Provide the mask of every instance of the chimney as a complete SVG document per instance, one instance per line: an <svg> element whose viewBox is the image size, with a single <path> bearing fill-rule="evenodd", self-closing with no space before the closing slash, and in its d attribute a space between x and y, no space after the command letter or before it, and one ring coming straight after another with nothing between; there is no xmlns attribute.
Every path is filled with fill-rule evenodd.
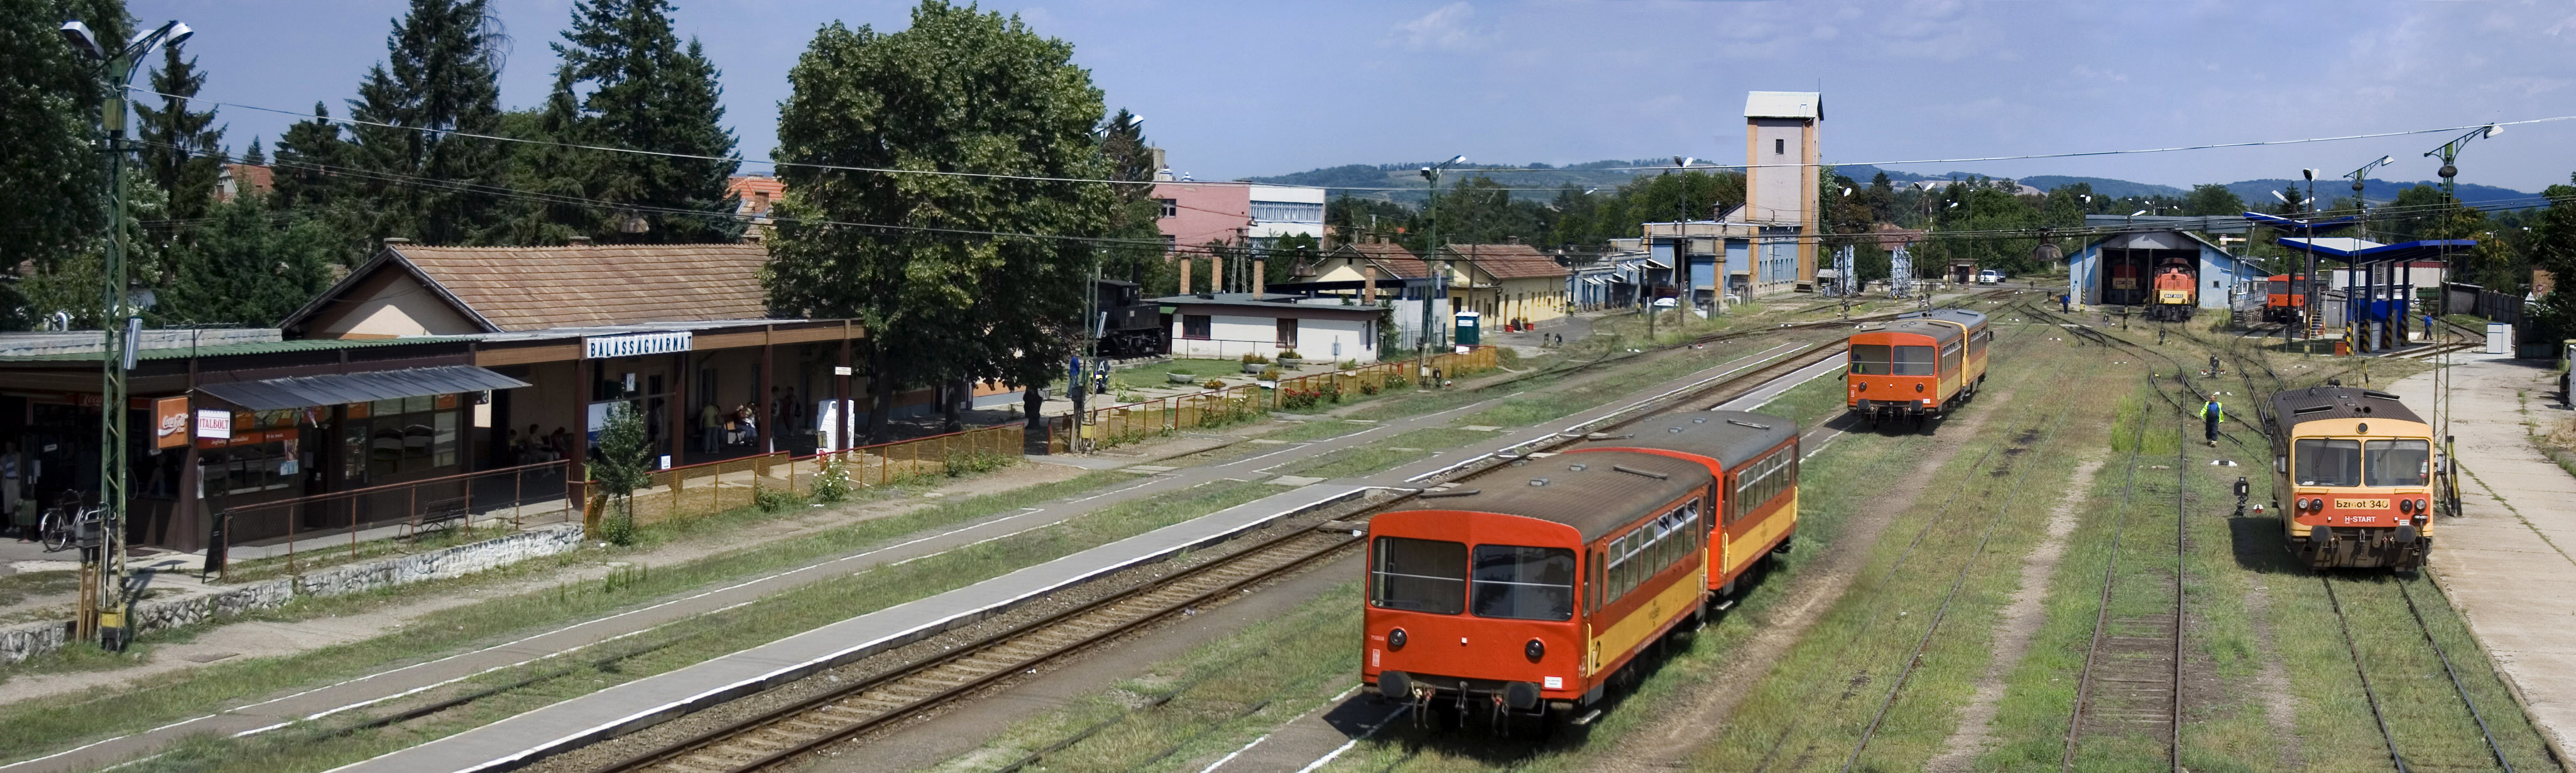
<svg viewBox="0 0 2576 773"><path fill-rule="evenodd" d="M411 243L411 239L400 237L386 237L382 239L382 244L388 247L392 247Z"/></svg>
<svg viewBox="0 0 2576 773"><path fill-rule="evenodd" d="M1191 276L1194 259L1188 257L1184 257L1178 261L1179 274L1178 279L1178 294L1185 295L1191 294Z"/></svg>
<svg viewBox="0 0 2576 773"><path fill-rule="evenodd" d="M1224 292L1223 271L1223 259L1222 255L1210 254L1210 269L1209 288L1211 292Z"/></svg>
<svg viewBox="0 0 2576 773"><path fill-rule="evenodd" d="M1378 271L1374 265L1363 267L1363 285L1362 292L1364 302L1373 305L1377 302L1376 282Z"/></svg>
<svg viewBox="0 0 2576 773"><path fill-rule="evenodd" d="M587 247L592 245L592 239L588 236L573 236L569 238L569 245L576 247Z"/></svg>
<svg viewBox="0 0 2576 773"><path fill-rule="evenodd" d="M1257 297L1265 293L1266 261L1262 259L1254 259L1251 265L1250 279L1252 288L1252 293Z"/></svg>

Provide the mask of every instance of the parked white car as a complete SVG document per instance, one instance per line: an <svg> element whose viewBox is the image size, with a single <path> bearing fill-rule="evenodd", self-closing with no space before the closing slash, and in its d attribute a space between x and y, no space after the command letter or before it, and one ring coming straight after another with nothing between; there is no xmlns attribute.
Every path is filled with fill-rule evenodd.
<svg viewBox="0 0 2576 773"><path fill-rule="evenodd" d="M2005 280L2006 274L1998 270L1989 269L1980 271L1976 278L1976 282L1980 284L1999 284Z"/></svg>

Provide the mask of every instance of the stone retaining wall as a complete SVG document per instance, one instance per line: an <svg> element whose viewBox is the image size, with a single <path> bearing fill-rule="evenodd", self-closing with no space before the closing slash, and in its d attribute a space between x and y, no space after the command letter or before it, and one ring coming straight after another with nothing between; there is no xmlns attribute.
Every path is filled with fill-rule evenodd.
<svg viewBox="0 0 2576 773"><path fill-rule="evenodd" d="M135 603L131 620L137 634L196 624L217 617L282 606L297 595L332 596L468 575L534 558L569 552L579 547L584 532L581 524L571 523L541 527L499 538L418 554L320 570L298 577L276 579L176 598ZM16 662L61 648L68 639L71 621L51 621L0 627L0 661Z"/></svg>

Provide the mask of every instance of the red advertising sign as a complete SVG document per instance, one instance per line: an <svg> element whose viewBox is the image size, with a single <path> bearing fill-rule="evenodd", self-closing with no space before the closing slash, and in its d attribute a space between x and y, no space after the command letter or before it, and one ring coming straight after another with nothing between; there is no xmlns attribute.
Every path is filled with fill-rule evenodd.
<svg viewBox="0 0 2576 773"><path fill-rule="evenodd" d="M190 438L189 423L191 417L188 397L169 397L155 400L152 407L155 427L154 448L161 449L186 446Z"/></svg>

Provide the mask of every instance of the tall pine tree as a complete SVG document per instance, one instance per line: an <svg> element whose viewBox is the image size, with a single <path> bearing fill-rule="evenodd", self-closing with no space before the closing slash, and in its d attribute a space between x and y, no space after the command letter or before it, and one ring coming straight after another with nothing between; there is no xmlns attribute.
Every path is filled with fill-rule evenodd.
<svg viewBox="0 0 2576 773"><path fill-rule="evenodd" d="M563 142L675 154L667 156L587 150L570 159L592 199L609 202L605 210L593 209L586 231L601 241L665 243L734 241L743 227L730 217L736 204L728 193L729 178L738 167L735 137L723 126L718 73L694 38L683 45L673 29L670 4L664 0L575 0L570 27L552 49L563 58L557 95L582 92L578 117L558 139ZM562 179L564 170L539 170L538 177Z"/></svg>
<svg viewBox="0 0 2576 773"><path fill-rule="evenodd" d="M169 218L186 222L203 217L212 205L225 155L222 145L223 129L215 124L214 110L193 110L190 103L207 80L205 74L196 68L195 59L184 55L181 45L162 46L162 63L150 74L151 89L160 94L161 107L152 107L150 98L139 100L134 107L141 164L150 179L169 196Z"/></svg>
<svg viewBox="0 0 2576 773"><path fill-rule="evenodd" d="M487 0L412 0L408 14L393 23L387 61L370 69L350 104L355 138L354 166L363 173L355 185L365 192L376 216L366 232L376 237L399 236L441 245L490 243L506 218L502 199L480 187L502 185L507 157L498 140L461 136L449 132L493 136L502 132L497 80L505 40Z"/></svg>

